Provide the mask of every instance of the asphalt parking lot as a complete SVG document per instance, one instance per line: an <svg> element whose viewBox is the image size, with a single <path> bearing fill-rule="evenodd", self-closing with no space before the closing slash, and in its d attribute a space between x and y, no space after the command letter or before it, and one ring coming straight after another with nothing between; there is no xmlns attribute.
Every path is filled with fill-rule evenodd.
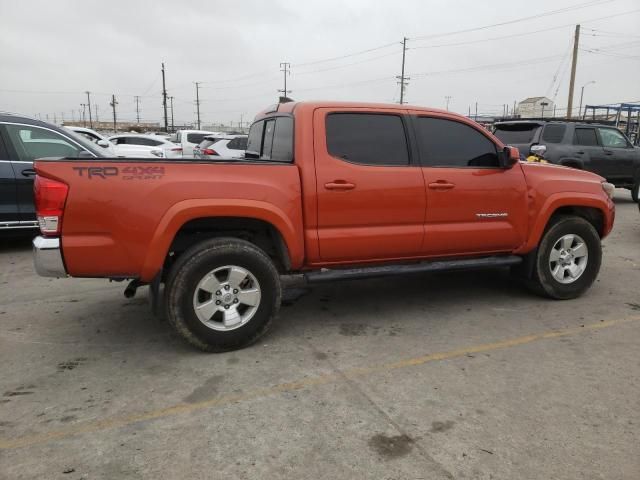
<svg viewBox="0 0 640 480"><path fill-rule="evenodd" d="M618 190L615 232L605 240L603 266L597 283L583 298L559 303L530 295L502 271L438 274L342 283L318 287L284 306L269 336L250 348L226 354L204 354L190 348L150 313L143 288L133 300L122 297L123 285L100 280L48 280L33 273L29 238L0 240L0 479L120 479L302 478L435 479L639 479L640 468L640 213L626 191Z"/></svg>

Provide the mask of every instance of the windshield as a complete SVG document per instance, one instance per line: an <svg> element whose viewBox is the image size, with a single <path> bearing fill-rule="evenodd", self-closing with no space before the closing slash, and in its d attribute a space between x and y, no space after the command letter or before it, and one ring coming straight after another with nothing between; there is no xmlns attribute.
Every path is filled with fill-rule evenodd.
<svg viewBox="0 0 640 480"><path fill-rule="evenodd" d="M99 157L107 157L109 156L103 148L92 142L82 135L78 133L68 129L64 129L62 133L70 137L84 148Z"/></svg>
<svg viewBox="0 0 640 480"><path fill-rule="evenodd" d="M497 137L505 144L522 144L531 143L536 132L540 128L540 124L496 124L493 134Z"/></svg>

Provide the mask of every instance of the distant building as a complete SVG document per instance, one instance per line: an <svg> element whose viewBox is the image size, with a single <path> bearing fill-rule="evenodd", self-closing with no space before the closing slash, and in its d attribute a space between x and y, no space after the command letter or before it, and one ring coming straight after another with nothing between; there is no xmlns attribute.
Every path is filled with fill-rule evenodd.
<svg viewBox="0 0 640 480"><path fill-rule="evenodd" d="M517 114L522 118L530 118L551 117L553 116L554 106L554 102L550 99L546 97L530 97L518 103Z"/></svg>

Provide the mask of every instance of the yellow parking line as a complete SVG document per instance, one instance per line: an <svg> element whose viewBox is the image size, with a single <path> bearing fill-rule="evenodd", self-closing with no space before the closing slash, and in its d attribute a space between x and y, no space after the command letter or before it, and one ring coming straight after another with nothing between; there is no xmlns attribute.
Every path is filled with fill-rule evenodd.
<svg viewBox="0 0 640 480"><path fill-rule="evenodd" d="M604 321L579 327L544 332L481 345L471 346L455 350L435 353L391 363L368 367L350 369L338 374L328 374L262 388L243 393L224 395L200 402L187 404L182 403L165 408L134 414L75 425L66 429L19 437L14 439L0 439L0 450L26 447L76 435L121 427L139 422L177 415L264 397L276 394L339 381L345 377L356 377L424 364L431 362L452 359L475 353L480 353L523 345L542 340L574 335L586 331L593 331L640 320L640 316L631 316L626 318Z"/></svg>

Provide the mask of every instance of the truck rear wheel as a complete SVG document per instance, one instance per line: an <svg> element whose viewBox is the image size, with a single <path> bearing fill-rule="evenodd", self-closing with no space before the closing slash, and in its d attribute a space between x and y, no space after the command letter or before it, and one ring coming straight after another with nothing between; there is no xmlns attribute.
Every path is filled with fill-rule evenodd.
<svg viewBox="0 0 640 480"><path fill-rule="evenodd" d="M630 190L631 190L631 196L633 201L637 203L639 199L640 181L639 179L638 182L635 183Z"/></svg>
<svg viewBox="0 0 640 480"><path fill-rule="evenodd" d="M602 257L600 238L594 227L587 221L582 218L573 216L559 216L546 231L539 246L531 283L534 291L548 297L556 299L572 299L581 295L594 283L599 271Z"/></svg>
<svg viewBox="0 0 640 480"><path fill-rule="evenodd" d="M216 238L199 243L182 254L172 268L166 285L165 296L167 317L178 333L190 343L203 351L222 352L242 348L249 345L266 333L281 303L281 287L278 273L271 259L261 250L251 243L236 238Z"/></svg>

